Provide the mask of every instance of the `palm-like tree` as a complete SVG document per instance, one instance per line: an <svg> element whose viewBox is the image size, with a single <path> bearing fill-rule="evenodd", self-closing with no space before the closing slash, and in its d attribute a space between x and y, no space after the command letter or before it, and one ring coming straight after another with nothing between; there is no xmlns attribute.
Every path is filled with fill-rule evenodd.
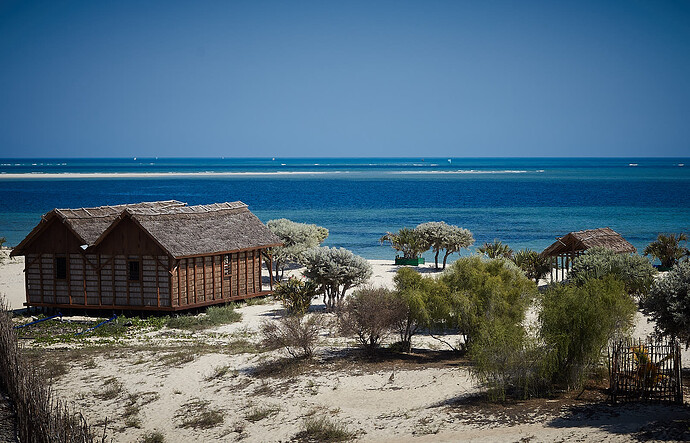
<svg viewBox="0 0 690 443"><path fill-rule="evenodd" d="M485 242L482 247L481 245L478 249L479 252L486 255L487 257L492 259L499 258L505 258L509 259L513 256L513 251L507 244L503 244L500 240L494 239L493 243L489 243Z"/></svg>
<svg viewBox="0 0 690 443"><path fill-rule="evenodd" d="M662 267L671 268L680 260L684 257L690 256L690 251L686 246L682 246L681 241L687 244L688 236L683 233L666 235L659 233L656 241L649 244L644 250L644 256L650 255L660 260Z"/></svg>

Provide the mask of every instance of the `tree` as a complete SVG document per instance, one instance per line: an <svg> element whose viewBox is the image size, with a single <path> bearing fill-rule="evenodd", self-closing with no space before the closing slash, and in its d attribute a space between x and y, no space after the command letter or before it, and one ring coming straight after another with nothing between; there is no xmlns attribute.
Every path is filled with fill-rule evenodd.
<svg viewBox="0 0 690 443"><path fill-rule="evenodd" d="M603 278L607 276L612 276L624 283L626 290L630 295L641 296L648 292L654 280L655 270L647 258L634 254L618 254L609 249L601 247L596 247L588 250L582 255L574 260L569 276L570 280L577 285L583 285L587 280Z"/></svg>
<svg viewBox="0 0 690 443"><path fill-rule="evenodd" d="M662 278L655 281L650 290L649 294L643 297L641 302L643 311L655 321L657 331L662 334L680 339L688 346L690 346L690 262L686 261L678 264L674 267Z"/></svg>
<svg viewBox="0 0 690 443"><path fill-rule="evenodd" d="M390 243L392 248L403 253L403 258L408 259L413 259L418 258L421 254L429 249L430 245L429 241L418 230L407 228L402 228L396 233L387 232L385 235L380 238L380 243L383 244L387 242Z"/></svg>
<svg viewBox="0 0 690 443"><path fill-rule="evenodd" d="M660 260L661 266L670 269L680 260L684 257L690 256L690 251L686 246L682 246L680 242L684 242L687 246L688 236L683 233L666 235L659 233L656 241L651 243L645 248L643 252L645 256L650 255Z"/></svg>
<svg viewBox="0 0 690 443"><path fill-rule="evenodd" d="M512 258L513 251L507 244L503 244L500 240L494 239L493 243L485 243L477 249L481 253L485 255L491 259L501 258L505 258L509 259Z"/></svg>
<svg viewBox="0 0 690 443"><path fill-rule="evenodd" d="M372 275L371 265L363 258L354 254L349 250L341 248L317 247L303 253L303 262L306 267L303 275L319 286L319 292L324 296L324 303L328 309L333 309L344 296L346 291L353 287L366 282Z"/></svg>
<svg viewBox="0 0 690 443"><path fill-rule="evenodd" d="M267 221L267 226L273 233L281 239L283 246L272 248L271 255L272 253L275 269L275 280L280 281L283 277L285 267L290 263L300 262L302 255L306 250L317 247L327 238L329 233L327 229L313 224L298 223L284 218ZM280 276L277 274L280 270Z"/></svg>
<svg viewBox="0 0 690 443"><path fill-rule="evenodd" d="M429 222L418 225L415 229L426 241L435 253L435 268L439 269L438 262L439 254L441 250L445 250L443 261L443 269L445 269L448 256L472 245L474 241L472 234L469 230L452 225L449 225L442 221L440 222Z"/></svg>
<svg viewBox="0 0 690 443"><path fill-rule="evenodd" d="M551 264L548 258L543 256L534 250L526 249L520 250L512 256L512 260L525 274L528 278L534 280L537 285L539 280L548 274L551 268Z"/></svg>

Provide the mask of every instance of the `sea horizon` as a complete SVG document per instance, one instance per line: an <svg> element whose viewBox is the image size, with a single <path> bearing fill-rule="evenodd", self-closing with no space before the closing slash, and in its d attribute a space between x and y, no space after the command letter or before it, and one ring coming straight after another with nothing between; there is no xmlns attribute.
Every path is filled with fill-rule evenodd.
<svg viewBox="0 0 690 443"><path fill-rule="evenodd" d="M483 242L499 239L516 249L531 248L540 251L568 232L608 226L620 233L640 251L661 232L690 232L690 157L303 157L124 158L0 158L0 236L6 236L9 245L16 245L39 222L41 215L54 208L85 207L173 199L195 204L242 200L263 221L282 217L326 227L331 231L325 245L346 248L369 259L393 259L395 251L379 244L378 239L387 232L429 221L442 221L471 229L477 242L464 255L474 252Z"/></svg>

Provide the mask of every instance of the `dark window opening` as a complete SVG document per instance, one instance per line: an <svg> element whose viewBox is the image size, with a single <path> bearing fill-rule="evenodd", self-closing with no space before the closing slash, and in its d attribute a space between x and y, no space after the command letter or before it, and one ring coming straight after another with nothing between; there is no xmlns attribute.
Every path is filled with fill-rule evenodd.
<svg viewBox="0 0 690 443"><path fill-rule="evenodd" d="M132 281L139 281L140 279L140 262L135 260L136 261L130 261L128 262L129 266L129 280Z"/></svg>
<svg viewBox="0 0 690 443"><path fill-rule="evenodd" d="M66 257L55 257L55 275L56 279L61 280L65 280L67 277L67 264Z"/></svg>

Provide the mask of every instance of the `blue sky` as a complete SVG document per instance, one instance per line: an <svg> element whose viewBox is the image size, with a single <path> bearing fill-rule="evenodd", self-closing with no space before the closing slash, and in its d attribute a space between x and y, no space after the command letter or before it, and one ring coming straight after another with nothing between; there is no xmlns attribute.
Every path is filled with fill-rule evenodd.
<svg viewBox="0 0 690 443"><path fill-rule="evenodd" d="M459 1L245 1L0 1L0 157L257 156L690 156L690 1L463 2Z"/></svg>

